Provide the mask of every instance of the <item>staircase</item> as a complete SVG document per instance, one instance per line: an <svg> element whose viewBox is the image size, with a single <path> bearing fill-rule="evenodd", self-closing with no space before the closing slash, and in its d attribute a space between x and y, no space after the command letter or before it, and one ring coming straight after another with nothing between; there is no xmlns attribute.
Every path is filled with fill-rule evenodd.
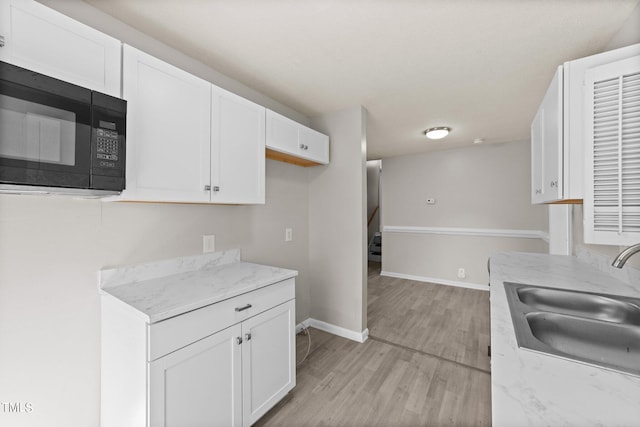
<svg viewBox="0 0 640 427"><path fill-rule="evenodd" d="M376 232L369 244L368 249L368 260L370 261L381 262L381 251L382 241L380 232Z"/></svg>

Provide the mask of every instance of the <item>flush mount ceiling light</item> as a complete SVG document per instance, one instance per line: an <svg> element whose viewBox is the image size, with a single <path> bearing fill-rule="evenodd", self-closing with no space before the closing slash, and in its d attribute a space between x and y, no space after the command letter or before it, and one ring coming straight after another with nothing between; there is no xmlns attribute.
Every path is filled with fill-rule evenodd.
<svg viewBox="0 0 640 427"><path fill-rule="evenodd" d="M424 131L425 136L430 139L440 139L446 137L451 130L451 128L449 127L434 127L428 129Z"/></svg>

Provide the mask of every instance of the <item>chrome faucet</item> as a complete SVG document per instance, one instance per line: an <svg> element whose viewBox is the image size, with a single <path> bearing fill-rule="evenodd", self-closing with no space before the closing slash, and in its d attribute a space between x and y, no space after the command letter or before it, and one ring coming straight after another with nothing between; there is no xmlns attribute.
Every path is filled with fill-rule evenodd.
<svg viewBox="0 0 640 427"><path fill-rule="evenodd" d="M640 251L640 243L631 246L622 251L613 261L612 266L618 268L622 268L629 258L636 253Z"/></svg>

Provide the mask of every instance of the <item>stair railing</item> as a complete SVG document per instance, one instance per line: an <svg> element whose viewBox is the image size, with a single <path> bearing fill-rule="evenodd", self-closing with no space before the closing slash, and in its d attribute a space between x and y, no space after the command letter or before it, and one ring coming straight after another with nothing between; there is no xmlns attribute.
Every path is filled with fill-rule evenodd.
<svg viewBox="0 0 640 427"><path fill-rule="evenodd" d="M368 220L367 227L369 227L378 211L379 207L380 206L376 206L373 212L369 218Z"/></svg>

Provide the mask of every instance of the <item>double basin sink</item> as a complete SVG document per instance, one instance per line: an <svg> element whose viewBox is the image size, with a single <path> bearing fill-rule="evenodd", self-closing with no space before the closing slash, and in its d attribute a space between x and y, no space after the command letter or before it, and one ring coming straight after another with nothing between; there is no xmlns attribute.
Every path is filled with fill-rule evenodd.
<svg viewBox="0 0 640 427"><path fill-rule="evenodd" d="M507 297L519 347L605 368L640 376L640 299L620 296L542 287L518 283L504 282Z"/></svg>

